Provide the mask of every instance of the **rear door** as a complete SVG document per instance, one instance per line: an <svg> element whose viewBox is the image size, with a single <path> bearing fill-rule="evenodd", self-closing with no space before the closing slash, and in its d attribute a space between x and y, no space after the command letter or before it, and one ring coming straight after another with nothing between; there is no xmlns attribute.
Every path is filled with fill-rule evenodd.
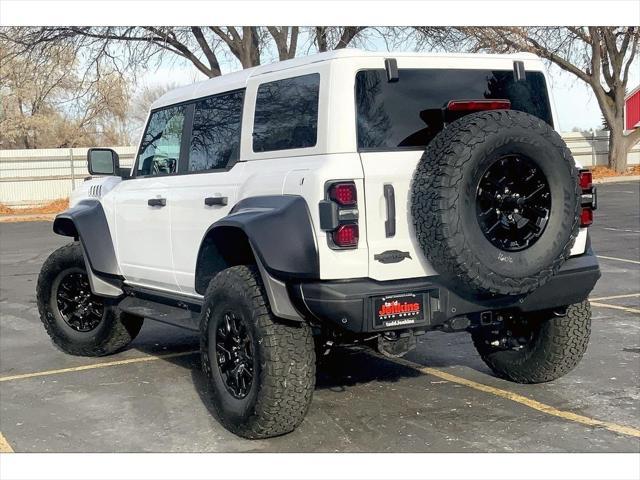
<svg viewBox="0 0 640 480"><path fill-rule="evenodd" d="M423 257L416 239L411 213L411 184L414 171L427 145L444 127L449 118L443 110L450 100L499 99L510 99L512 109L524 111L536 116L553 125L552 115L543 72L527 72L525 81L516 81L512 70L436 68L399 69L399 81L389 83L385 69L360 70L356 75L356 105L358 145L365 178L367 240L369 249L369 277L380 280L426 276L437 274Z"/></svg>
<svg viewBox="0 0 640 480"><path fill-rule="evenodd" d="M227 215L238 199L238 188L243 179L244 163L239 163L240 137L244 89L219 94L196 101L194 107L192 131L186 144L185 173L176 178L171 190L171 239L176 281L181 291L186 294L195 295L195 270L200 245L209 227L218 220Z"/></svg>

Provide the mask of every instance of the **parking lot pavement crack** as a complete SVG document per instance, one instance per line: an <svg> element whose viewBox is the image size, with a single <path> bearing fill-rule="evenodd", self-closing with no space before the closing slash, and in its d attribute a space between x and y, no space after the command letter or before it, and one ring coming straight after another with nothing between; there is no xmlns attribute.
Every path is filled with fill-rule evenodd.
<svg viewBox="0 0 640 480"><path fill-rule="evenodd" d="M426 375L431 375L447 381L461 385L515 402L535 410L569 421L592 427L605 429L618 434L633 437L640 438L640 429L632 427L595 419L564 410L561 410L554 407L537 401L519 394L480 383L434 368L425 366L409 361L402 359L389 359L385 357L385 359L410 368Z"/></svg>

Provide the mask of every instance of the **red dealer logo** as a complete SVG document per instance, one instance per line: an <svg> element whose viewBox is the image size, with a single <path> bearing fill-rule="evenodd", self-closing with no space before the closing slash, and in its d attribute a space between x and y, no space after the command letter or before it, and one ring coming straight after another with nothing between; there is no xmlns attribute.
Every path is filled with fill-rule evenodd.
<svg viewBox="0 0 640 480"><path fill-rule="evenodd" d="M420 303L413 303L405 302L401 303L397 301L392 302L385 302L381 307L378 312L379 317L401 314L416 314L420 312Z"/></svg>

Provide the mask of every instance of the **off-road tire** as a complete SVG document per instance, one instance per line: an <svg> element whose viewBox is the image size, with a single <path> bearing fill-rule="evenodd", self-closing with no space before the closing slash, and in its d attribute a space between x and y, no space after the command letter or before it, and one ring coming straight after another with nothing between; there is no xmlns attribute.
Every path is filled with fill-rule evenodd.
<svg viewBox="0 0 640 480"><path fill-rule="evenodd" d="M514 382L527 384L549 382L565 375L577 366L586 351L591 331L591 310L588 300L568 306L565 316L558 316L552 313L544 312L530 314L533 320L538 323L538 328L531 343L518 350L500 350L488 344L485 336L480 330L472 334L474 345L484 362L497 376ZM545 317L535 318L537 314Z"/></svg>
<svg viewBox="0 0 640 480"><path fill-rule="evenodd" d="M93 330L86 332L75 331L62 318L57 308L54 287L54 283L57 277L70 269L87 272L81 246L77 241L57 249L47 258L42 267L38 279L36 292L38 308L41 320L54 345L64 352L72 355L92 357L108 355L116 352L127 346L138 335L143 323L143 319L120 311L113 300L104 298L104 309L101 321Z"/></svg>
<svg viewBox="0 0 640 480"><path fill-rule="evenodd" d="M211 281L205 294L200 326L202 367L209 380L212 404L219 421L230 431L242 437L253 439L274 437L293 431L303 420L310 405L315 384L315 349L311 330L308 324L301 322L290 322L276 318L271 311L261 278L255 266L242 265L229 268L216 275ZM254 362L253 380L245 398L235 398L226 388L217 363L215 342L217 326L225 313L231 309L244 316L252 344Z"/></svg>
<svg viewBox="0 0 640 480"><path fill-rule="evenodd" d="M562 139L548 124L534 116L514 110L497 110L470 114L450 124L436 136L426 149L415 171L412 184L411 209L416 236L424 255L439 274L441 281L451 289L462 295L492 294L517 295L529 293L547 282L559 269L568 257L579 230L580 195L575 164L570 152ZM507 252L491 244L482 231L476 215L476 197L478 186L484 173L502 156L515 154L530 160L545 174L551 193L551 208L548 222L537 242L521 251Z"/></svg>

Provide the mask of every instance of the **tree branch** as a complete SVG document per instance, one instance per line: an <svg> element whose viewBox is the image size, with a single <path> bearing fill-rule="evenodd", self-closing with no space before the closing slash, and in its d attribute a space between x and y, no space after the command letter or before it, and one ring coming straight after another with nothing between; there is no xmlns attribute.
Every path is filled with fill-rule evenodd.
<svg viewBox="0 0 640 480"><path fill-rule="evenodd" d="M218 59L205 38L201 28L199 27L191 27L192 32L197 41L204 53L209 63L211 72L213 77L221 75L221 71Z"/></svg>

